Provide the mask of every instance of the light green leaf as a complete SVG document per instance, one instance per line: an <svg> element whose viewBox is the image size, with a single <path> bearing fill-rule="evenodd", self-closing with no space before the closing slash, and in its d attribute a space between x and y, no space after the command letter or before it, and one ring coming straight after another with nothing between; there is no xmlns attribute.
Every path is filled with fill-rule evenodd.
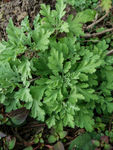
<svg viewBox="0 0 113 150"><path fill-rule="evenodd" d="M32 97L30 93L30 89L28 88L23 88L21 89L17 92L15 92L15 97L14 95L15 99L16 99L26 102L32 102L33 101Z"/></svg>
<svg viewBox="0 0 113 150"><path fill-rule="evenodd" d="M68 20L70 31L72 32L77 36L84 35L84 33L82 29L83 23L86 23L90 21L93 21L95 17L96 13L94 10L88 9L84 11L78 13L74 19L73 20L73 16L69 16Z"/></svg>
<svg viewBox="0 0 113 150"><path fill-rule="evenodd" d="M45 119L45 111L41 108L42 104L40 101L34 100L33 103L32 107L31 114L32 117L37 119L41 121L44 121Z"/></svg>
<svg viewBox="0 0 113 150"><path fill-rule="evenodd" d="M53 116L51 116L46 122L49 128L52 128L50 127L55 126L55 117Z"/></svg>
<svg viewBox="0 0 113 150"><path fill-rule="evenodd" d="M8 148L9 150L13 150L15 146L16 142L16 138L13 138L9 140L8 143Z"/></svg>
<svg viewBox="0 0 113 150"><path fill-rule="evenodd" d="M49 63L48 61L48 66L52 71L54 74L60 72L62 72L63 66L64 56L63 58L63 53L55 49L52 49L51 51L51 55L48 59Z"/></svg>
<svg viewBox="0 0 113 150"><path fill-rule="evenodd" d="M107 108L109 113L112 113L113 111L113 103L107 103Z"/></svg>
<svg viewBox="0 0 113 150"><path fill-rule="evenodd" d="M29 22L28 16L23 19L25 20L22 20L21 25L23 31L26 32L30 32L31 30Z"/></svg>
<svg viewBox="0 0 113 150"><path fill-rule="evenodd" d="M87 133L80 135L74 139L71 143L69 147L69 150L72 150L75 146L77 149L78 150L84 150L82 149L86 150L85 147L86 143L88 145L91 140L91 138L89 134ZM92 150L92 149L89 144L89 149L91 150ZM88 150L88 149L87 148L87 150ZM90 148L91 148L91 149L90 149Z"/></svg>
<svg viewBox="0 0 113 150"><path fill-rule="evenodd" d="M34 149L30 146L23 149L24 150L32 150Z"/></svg>
<svg viewBox="0 0 113 150"><path fill-rule="evenodd" d="M59 19L59 20L64 16L66 12L63 10L66 8L66 4L64 4L64 0L57 0L56 6L57 16Z"/></svg>
<svg viewBox="0 0 113 150"><path fill-rule="evenodd" d="M31 73L31 66L30 62L26 59L23 61L21 61L18 67L18 71L21 75L21 80L22 80L24 85L28 84L27 83L27 79L32 78Z"/></svg>
<svg viewBox="0 0 113 150"><path fill-rule="evenodd" d="M60 28L60 32L67 32L65 33L69 32L69 26L67 22L66 22L62 23L62 24Z"/></svg>
<svg viewBox="0 0 113 150"><path fill-rule="evenodd" d="M112 0L101 0L101 4L100 4L104 11L109 12L110 8L111 10L112 4Z"/></svg>
<svg viewBox="0 0 113 150"><path fill-rule="evenodd" d="M84 114L81 112L79 112L78 116L75 117L75 125L79 126L80 128L84 128L88 131L90 132L93 131L94 123L94 119L93 121L92 116L89 115L91 114ZM83 118L84 118L84 119L83 120Z"/></svg>
<svg viewBox="0 0 113 150"><path fill-rule="evenodd" d="M40 28L36 28L32 33L32 37L34 42L34 50L40 50L44 51L48 48L49 42L49 38L51 34L52 33L48 31L44 31L46 30Z"/></svg>
<svg viewBox="0 0 113 150"><path fill-rule="evenodd" d="M71 67L71 62L69 61L70 62L66 62L64 66L64 73L67 73Z"/></svg>
<svg viewBox="0 0 113 150"><path fill-rule="evenodd" d="M9 23L6 29L6 30L8 34L8 38L11 44L12 43L14 45L20 45L24 44L24 42L26 38L26 37L22 29L21 28L17 28L16 25L15 27L11 18L9 21Z"/></svg>
<svg viewBox="0 0 113 150"><path fill-rule="evenodd" d="M48 142L51 143L55 143L57 141L57 137L53 135L50 135L48 139Z"/></svg>

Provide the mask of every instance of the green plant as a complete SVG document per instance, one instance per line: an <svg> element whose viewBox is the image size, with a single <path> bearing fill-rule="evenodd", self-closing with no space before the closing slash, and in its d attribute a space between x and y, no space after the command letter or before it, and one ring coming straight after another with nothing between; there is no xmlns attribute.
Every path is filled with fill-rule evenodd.
<svg viewBox="0 0 113 150"><path fill-rule="evenodd" d="M93 133L89 134L90 133L85 133L80 135L72 141L69 147L69 150L73 150L71 149L76 148L76 150L90 150L88 149L93 150L100 145L99 141L97 139L101 138L100 137L100 136ZM93 138L93 143L92 141Z"/></svg>
<svg viewBox="0 0 113 150"><path fill-rule="evenodd" d="M104 40L89 46L81 46L77 38L85 34L82 29L83 24L93 20L95 17L96 12L89 9L77 14L75 19L71 14L65 22L62 18L66 12L65 13L66 4L61 0L57 0L56 10L51 10L49 6L42 4L40 13L43 17L41 19L40 15L37 15L33 22L34 28L30 28L28 17L23 20L20 28L15 27L11 19L7 28L8 41L2 41L0 44L0 103L4 104L6 112L8 112L25 107L26 109L30 110L30 116L47 124L49 128L56 128L56 132L62 131L65 126L73 127L76 126L84 128L88 131L92 131L94 126L94 120L93 118L95 109L99 113L104 113L108 114L113 111L113 107L111 91L113 90L113 72L112 67L113 61L112 57L106 56L108 46Z"/></svg>
<svg viewBox="0 0 113 150"><path fill-rule="evenodd" d="M112 149L112 147L110 143L108 142L110 142L108 136L106 136L102 133L93 132L91 133L86 133L88 132L85 133L80 135L75 138L71 143L69 147L69 150L73 150L73 148L76 148L76 150L87 150L91 149L89 150L94 150L99 148L100 149L104 149L108 150Z"/></svg>
<svg viewBox="0 0 113 150"><path fill-rule="evenodd" d="M104 11L109 12L110 8L111 10L112 4L112 0L109 0L105 1L107 0L102 0L101 3L101 5Z"/></svg>
<svg viewBox="0 0 113 150"><path fill-rule="evenodd" d="M99 0L78 0L80 1L76 0L65 0L67 4L69 4L73 6L73 8L74 6L77 11L84 10L89 8L93 8L97 7L98 1Z"/></svg>

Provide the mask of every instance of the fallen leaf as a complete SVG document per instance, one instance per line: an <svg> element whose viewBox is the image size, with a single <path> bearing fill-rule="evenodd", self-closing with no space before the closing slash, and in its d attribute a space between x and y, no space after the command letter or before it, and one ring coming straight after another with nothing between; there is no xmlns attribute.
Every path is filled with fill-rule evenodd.
<svg viewBox="0 0 113 150"><path fill-rule="evenodd" d="M23 19L27 16L27 12L22 12L19 16L18 14L17 21L21 21Z"/></svg>
<svg viewBox="0 0 113 150"><path fill-rule="evenodd" d="M60 141L56 143L53 148L55 150L66 150L64 148L64 144L63 146L62 141L61 143Z"/></svg>
<svg viewBox="0 0 113 150"><path fill-rule="evenodd" d="M23 123L26 119L29 113L29 109L28 111L25 107L18 109L11 112L10 112L8 116L15 125L19 125Z"/></svg>
<svg viewBox="0 0 113 150"><path fill-rule="evenodd" d="M0 138L3 138L7 136L6 134L0 131Z"/></svg>
<svg viewBox="0 0 113 150"><path fill-rule="evenodd" d="M102 143L104 143L108 144L109 143L109 139L108 136L102 136L101 139Z"/></svg>

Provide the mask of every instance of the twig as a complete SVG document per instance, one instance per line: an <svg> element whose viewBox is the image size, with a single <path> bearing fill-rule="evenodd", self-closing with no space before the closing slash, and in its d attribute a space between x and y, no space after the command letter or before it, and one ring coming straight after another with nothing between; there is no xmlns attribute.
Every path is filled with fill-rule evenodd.
<svg viewBox="0 0 113 150"><path fill-rule="evenodd" d="M51 150L53 150L53 146L49 145L44 145Z"/></svg>
<svg viewBox="0 0 113 150"><path fill-rule="evenodd" d="M111 131L112 127L113 114L112 114L111 118L109 122L109 131Z"/></svg>
<svg viewBox="0 0 113 150"><path fill-rule="evenodd" d="M113 28L109 28L111 29L107 29L101 32L89 34L90 33L87 33L82 37L87 38L96 37L106 33L109 32L113 31Z"/></svg>
<svg viewBox="0 0 113 150"><path fill-rule="evenodd" d="M82 42L91 42L96 43L100 41L98 40L86 40Z"/></svg>
<svg viewBox="0 0 113 150"><path fill-rule="evenodd" d="M109 56L113 54L113 50L109 50L111 51L108 51L107 56Z"/></svg>
<svg viewBox="0 0 113 150"><path fill-rule="evenodd" d="M35 81L36 80L41 78L39 76L33 79L29 80L30 83Z"/></svg>
<svg viewBox="0 0 113 150"><path fill-rule="evenodd" d="M13 128L11 128L13 133L14 133L15 137L24 145L26 146L30 146L34 144L33 140L32 142L28 142L26 141L18 134L17 129L16 127L14 132Z"/></svg>
<svg viewBox="0 0 113 150"><path fill-rule="evenodd" d="M93 23L86 27L86 29L90 29L91 28L95 25L102 21L107 15L108 17L108 13L107 13L99 19L93 22Z"/></svg>
<svg viewBox="0 0 113 150"><path fill-rule="evenodd" d="M37 146L32 150L39 150L37 149L41 146L39 145Z"/></svg>

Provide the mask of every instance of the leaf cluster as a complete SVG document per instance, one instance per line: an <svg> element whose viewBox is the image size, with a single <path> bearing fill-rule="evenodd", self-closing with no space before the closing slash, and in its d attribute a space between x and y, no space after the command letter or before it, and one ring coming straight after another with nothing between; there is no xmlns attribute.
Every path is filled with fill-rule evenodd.
<svg viewBox="0 0 113 150"><path fill-rule="evenodd" d="M84 33L82 28L83 24L91 21L95 18L96 12L92 10L88 9L77 14L76 17L69 15L66 21L62 20L65 13L66 3L62 0L57 0L56 9L51 11L50 7L42 3L40 13L35 18L33 23L34 27L31 29L28 17L23 20L19 28L14 25L11 19L7 28L8 41L2 41L0 44L0 103L4 105L7 112L25 107L26 109L30 110L30 116L47 124L49 128L53 127L57 129L58 131L63 130L63 127L68 126L72 128L76 126L84 128L88 131L92 131L94 127L95 123L93 118L95 109L99 113L109 113L113 112L113 107L111 91L113 90L113 72L112 67L113 61L112 57L107 58L106 54L108 46L104 40L89 46L81 46L78 40Z"/></svg>

